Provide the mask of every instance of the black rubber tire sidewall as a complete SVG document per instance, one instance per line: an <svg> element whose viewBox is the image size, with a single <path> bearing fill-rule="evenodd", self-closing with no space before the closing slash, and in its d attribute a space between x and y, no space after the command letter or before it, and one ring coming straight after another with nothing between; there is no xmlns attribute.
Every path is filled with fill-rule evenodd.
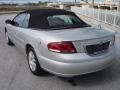
<svg viewBox="0 0 120 90"><path fill-rule="evenodd" d="M29 47L29 48L27 52L27 60L28 58L29 59L28 55L30 54L28 53L32 51L35 56L36 64L36 70L34 71L32 71L29 64L29 60L28 60L28 64L31 72L35 75L38 76L42 76L44 73L44 71L40 66L38 59L34 50L32 47Z"/></svg>

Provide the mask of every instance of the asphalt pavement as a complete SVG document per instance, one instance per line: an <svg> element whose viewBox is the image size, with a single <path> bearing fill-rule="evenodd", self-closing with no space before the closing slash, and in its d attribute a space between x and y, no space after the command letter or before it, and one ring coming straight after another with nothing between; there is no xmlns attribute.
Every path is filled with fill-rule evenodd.
<svg viewBox="0 0 120 90"><path fill-rule="evenodd" d="M116 35L117 50L117 54L115 62L113 65L106 69L98 72L85 75L77 76L79 77L74 77L74 81L77 85L75 86L65 80L65 78L60 78L54 75L48 74L45 76L40 77L36 76L33 75L30 71L28 67L27 62L26 56L23 55L16 47L12 46L12 47L7 45L6 42L4 33L5 21L5 20L13 17L16 15L8 14L6 15L0 15L0 90L120 90L120 49L119 51L120 43L120 38L119 32L117 36Z"/></svg>

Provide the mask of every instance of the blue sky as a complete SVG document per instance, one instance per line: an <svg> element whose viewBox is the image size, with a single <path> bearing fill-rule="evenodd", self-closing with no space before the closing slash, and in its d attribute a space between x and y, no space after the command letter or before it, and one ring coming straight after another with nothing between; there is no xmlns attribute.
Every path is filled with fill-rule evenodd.
<svg viewBox="0 0 120 90"><path fill-rule="evenodd" d="M14 2L17 3L15 2L20 3L33 2L35 2L37 3L39 1L58 1L56 0L0 0L0 4L1 2L6 3L10 3ZM62 1L66 1L64 2L70 1L74 1L76 0L59 0ZM101 2L106 0L96 0L94 1ZM78 0L77 1L81 1L79 0ZM92 0L88 0L90 1Z"/></svg>

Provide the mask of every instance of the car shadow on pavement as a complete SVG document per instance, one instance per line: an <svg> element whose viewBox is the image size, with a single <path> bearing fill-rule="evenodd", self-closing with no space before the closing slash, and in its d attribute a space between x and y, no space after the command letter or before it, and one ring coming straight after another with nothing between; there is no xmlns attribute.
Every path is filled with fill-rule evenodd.
<svg viewBox="0 0 120 90"><path fill-rule="evenodd" d="M115 80L119 79L117 78L120 78L115 75L113 75L109 68L105 70L104 70L89 74L85 75L80 75L82 76L75 77L75 79L74 79L78 86L79 85L82 86L80 85L85 86L90 86L99 85L112 82Z"/></svg>

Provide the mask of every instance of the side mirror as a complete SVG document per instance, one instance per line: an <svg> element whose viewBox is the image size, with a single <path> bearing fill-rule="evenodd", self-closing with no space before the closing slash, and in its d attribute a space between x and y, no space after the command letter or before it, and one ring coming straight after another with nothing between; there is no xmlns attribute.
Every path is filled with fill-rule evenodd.
<svg viewBox="0 0 120 90"><path fill-rule="evenodd" d="M7 24L11 24L12 21L9 19L5 21Z"/></svg>
<svg viewBox="0 0 120 90"><path fill-rule="evenodd" d="M19 25L17 22L13 21L11 21L11 24L16 26L20 26Z"/></svg>

